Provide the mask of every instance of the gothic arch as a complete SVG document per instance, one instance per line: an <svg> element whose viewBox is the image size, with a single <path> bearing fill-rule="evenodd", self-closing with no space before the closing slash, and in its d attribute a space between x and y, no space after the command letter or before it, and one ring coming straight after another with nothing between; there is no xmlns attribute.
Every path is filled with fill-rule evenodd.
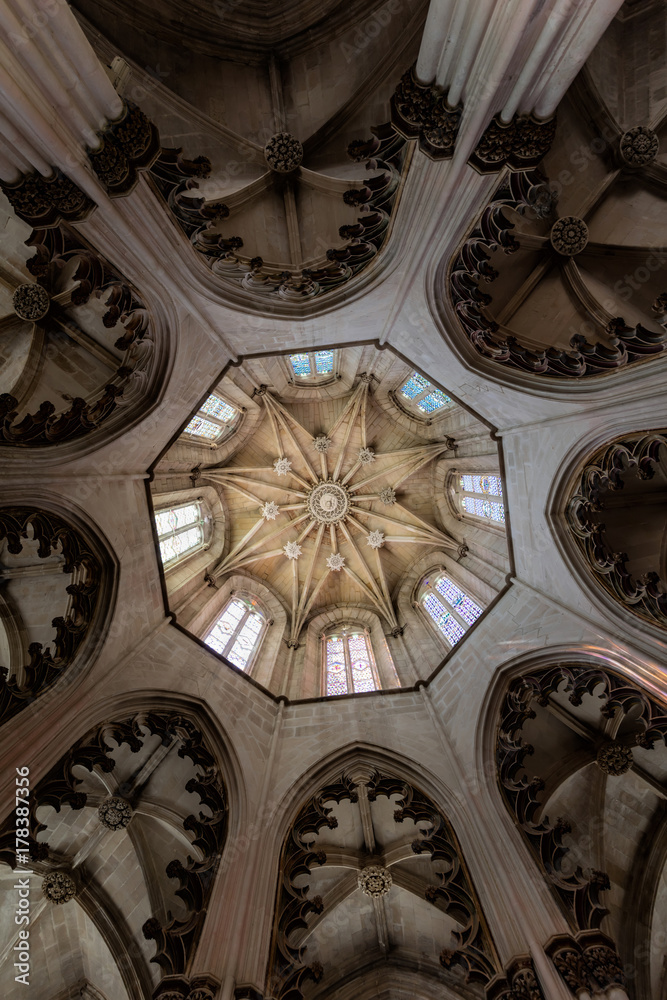
<svg viewBox="0 0 667 1000"><path fill-rule="evenodd" d="M569 460L555 478L548 504L548 517L560 551L586 591L607 616L619 617L636 630L640 623L654 636L662 636L667 625L667 536L656 504L662 503L660 489L667 479L667 446L662 430L626 430L609 439L608 433L591 435L573 460ZM637 515L643 510L647 512L644 524ZM626 484L631 488L626 493L622 490ZM623 537L618 536L622 525Z"/></svg>
<svg viewBox="0 0 667 1000"><path fill-rule="evenodd" d="M59 407L49 399L58 390L46 383L40 398L24 394L22 400L5 391L0 400L0 412L4 427L0 448L4 462L13 465L49 466L52 462L88 454L142 424L146 430L160 421L155 411L165 392L175 359L175 330L178 320L172 302L148 289L141 293L80 234L66 228L34 231L32 245L38 246L34 265L38 283L29 286L44 289L58 300L56 310L63 311L59 301L65 293L49 286L49 273L68 275L72 287L68 289L73 306L89 308L95 324L116 330L118 358L102 347L95 347L94 338L84 333L84 342L92 341L94 355L103 356L107 371L106 383L90 388L72 386L68 396L69 406ZM38 387L36 376L30 379L30 392L34 395ZM60 325L65 329L77 327L64 316ZM43 321L50 321L48 312ZM108 307L103 319L104 306Z"/></svg>
<svg viewBox="0 0 667 1000"><path fill-rule="evenodd" d="M0 678L0 719L3 725L37 698L40 707L91 667L105 641L113 615L118 584L118 561L109 543L98 527L79 506L46 493L32 495L9 489L0 508L0 545L3 541L7 559L15 556L16 566L10 571L20 586L22 574L31 572L32 566L21 567L21 560L30 550L29 560L37 557L35 569L39 570L39 559L49 560L59 579L61 570L70 576L70 582L57 589L58 606L52 609L35 605L33 588L4 596L7 606L17 612L19 625L9 631L7 649L13 661L6 664L5 676ZM33 618L35 614L51 622L51 627L38 631L41 641L26 642L35 635Z"/></svg>
<svg viewBox="0 0 667 1000"><path fill-rule="evenodd" d="M190 968L225 845L242 827L246 807L238 765L232 747L204 706L186 705L181 697L156 700L149 693L117 700L104 717L107 721L89 728L31 789L29 820L31 867L46 880L57 877L66 893L73 894L99 930L114 957L131 1000L144 1000L162 975L184 975ZM105 868L107 855L96 855L101 835L93 833L89 851L80 851L81 839L98 804L100 824L108 831L126 831L136 856L136 865L142 876L143 886L128 888L123 851L116 860L118 870ZM11 813L0 830L0 855L6 864L26 867L27 861L14 851L14 824ZM131 921L120 912L130 890L133 904ZM158 963L161 973L149 974L150 963ZM140 928L141 914L151 914ZM84 826L74 818L80 809ZM157 954L153 957L151 941L157 943ZM48 831L50 846L42 837ZM169 860L163 873L160 865Z"/></svg>
<svg viewBox="0 0 667 1000"><path fill-rule="evenodd" d="M665 702L648 676L639 681L637 665L609 655L607 651L591 652L570 647L550 650L515 661L505 668L487 698L478 729L478 774L482 775L492 807L497 811L501 801L532 855L532 862L564 912L574 939L554 943L547 949L562 975L567 949L584 949L595 944L602 921L608 916L605 934L597 943L608 950L608 976L619 974L621 959L643 989L638 995L654 996L649 983L660 961L651 945L651 926L659 911L665 921L665 894L658 895L658 883L665 875L667 819L662 798L657 797L652 815L646 795L643 809L638 808L639 783L651 789L658 788L650 760L659 768L667 763ZM617 822L621 821L627 867L624 872L619 857ZM577 988L595 989L590 967ZM539 777L533 777L533 751ZM611 878L599 868L610 866ZM655 746L659 756L647 753Z"/></svg>
<svg viewBox="0 0 667 1000"><path fill-rule="evenodd" d="M460 964L471 981L485 983L503 970L471 883L454 828L434 800L419 789L430 781L422 772L414 785L410 780L414 768L376 748L357 746L337 753L298 781L299 793L291 788L289 809L282 808L284 820L276 825L275 841L282 835L281 874L266 992L278 997L320 996L322 987L328 996L363 973L368 955L361 962L337 960L338 981L309 989L303 986L308 978L318 983L322 972L319 961L309 967L302 961L304 933L309 939L327 917L327 901L334 911L339 905L347 906L350 894L356 892L356 870L365 874L368 865L380 866L377 875L388 891L386 873L393 869L394 892L415 894L433 903L440 913L453 915L455 924L464 929L453 934L459 945L448 947L449 932L443 932L442 952L431 960L422 953L419 966L439 983L461 982L446 972ZM402 872L401 862L425 854L454 865L441 878L441 887L431 886L409 868ZM333 889L327 880L324 901L301 883L308 872L312 878L315 864L353 869ZM361 812L365 847L348 846L350 817L342 817L342 842L335 838L338 821L333 815L338 809L350 810L358 807ZM407 819L423 825L400 832L395 845L384 840L384 825L391 828ZM373 811L376 799L385 797L392 803L383 807L382 817ZM398 963L411 964L407 957ZM391 818L392 805L398 808ZM331 927L324 936L333 934Z"/></svg>

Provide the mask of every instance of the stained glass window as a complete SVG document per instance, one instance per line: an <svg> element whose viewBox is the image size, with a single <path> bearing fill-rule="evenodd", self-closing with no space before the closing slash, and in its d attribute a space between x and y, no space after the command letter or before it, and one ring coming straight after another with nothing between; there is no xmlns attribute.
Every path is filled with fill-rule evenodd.
<svg viewBox="0 0 667 1000"><path fill-rule="evenodd" d="M415 371L401 388L402 394L409 399L414 399L415 397L431 387L431 383Z"/></svg>
<svg viewBox="0 0 667 1000"><path fill-rule="evenodd" d="M331 637L326 642L326 692L328 696L344 694L348 693L348 687L343 638Z"/></svg>
<svg viewBox="0 0 667 1000"><path fill-rule="evenodd" d="M216 394L212 394L207 399L196 414L185 428L185 433L214 442L220 438L235 420L239 412L236 408Z"/></svg>
<svg viewBox="0 0 667 1000"><path fill-rule="evenodd" d="M307 377L313 377L330 374L334 371L334 350L327 350L325 351L320 351L290 355L290 361L294 374L300 378Z"/></svg>
<svg viewBox="0 0 667 1000"><path fill-rule="evenodd" d="M412 402L421 413L430 414L452 404L452 399L440 390L435 388L429 381L417 372L413 372L409 378L400 388L401 395Z"/></svg>
<svg viewBox="0 0 667 1000"><path fill-rule="evenodd" d="M423 607L438 628L453 646L463 637L467 630L482 614L483 609L455 583L448 576L440 575L433 586L428 580L424 580L421 601Z"/></svg>
<svg viewBox="0 0 667 1000"><path fill-rule="evenodd" d="M482 612L481 608L447 577L441 577L436 584L436 589L445 599L450 606L455 609L458 613L469 625L474 623Z"/></svg>
<svg viewBox="0 0 667 1000"><path fill-rule="evenodd" d="M290 359L294 373L298 376L311 375L310 362L309 354L295 354L290 356Z"/></svg>
<svg viewBox="0 0 667 1000"><path fill-rule="evenodd" d="M437 626L447 638L452 645L456 644L465 633L465 630L452 614L446 610L444 606L433 593L428 593L423 600L423 605Z"/></svg>
<svg viewBox="0 0 667 1000"><path fill-rule="evenodd" d="M200 412L228 423L233 419L237 412L233 406L215 395L210 395L201 408Z"/></svg>
<svg viewBox="0 0 667 1000"><path fill-rule="evenodd" d="M368 637L362 632L344 633L328 637L325 642L326 695L332 696L350 693L358 693L378 690L378 686Z"/></svg>
<svg viewBox="0 0 667 1000"><path fill-rule="evenodd" d="M215 623L204 641L208 645L217 652L224 655L231 663L245 671L258 646L265 622L264 618L254 606L252 602L234 598L228 604L223 613Z"/></svg>
<svg viewBox="0 0 667 1000"><path fill-rule="evenodd" d="M315 369L317 374L327 374L333 372L334 362L334 356L333 351L320 351L315 353Z"/></svg>
<svg viewBox="0 0 667 1000"><path fill-rule="evenodd" d="M155 520L163 566L171 563L203 543L204 539L204 519L199 501L155 512Z"/></svg>
<svg viewBox="0 0 667 1000"><path fill-rule="evenodd" d="M460 498L462 508L466 513L500 523L505 523L505 509L503 501L502 481L497 475L483 474L466 474L460 476L459 483L461 494Z"/></svg>

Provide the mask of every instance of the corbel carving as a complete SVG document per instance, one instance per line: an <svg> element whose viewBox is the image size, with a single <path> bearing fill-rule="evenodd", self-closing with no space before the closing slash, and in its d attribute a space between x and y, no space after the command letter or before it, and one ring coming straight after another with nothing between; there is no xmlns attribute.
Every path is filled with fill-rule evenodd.
<svg viewBox="0 0 667 1000"><path fill-rule="evenodd" d="M506 968L505 975L494 978L486 988L486 1000L545 1000L532 960L529 956L522 956L512 960Z"/></svg>
<svg viewBox="0 0 667 1000"><path fill-rule="evenodd" d="M138 170L149 168L160 153L159 133L156 127L140 109L132 101L127 101L119 118L111 122L101 131L97 133L100 140L100 148L87 151L93 169L111 197L128 194L136 184L138 179Z"/></svg>
<svg viewBox="0 0 667 1000"><path fill-rule="evenodd" d="M456 108L449 105L442 91L432 85L422 85L416 80L413 67L403 75L391 100L392 124L399 133L409 139L418 139L420 149L433 160L452 158L463 108L461 103Z"/></svg>
<svg viewBox="0 0 667 1000"><path fill-rule="evenodd" d="M470 165L481 173L489 173L496 172L507 166L517 170L526 170L537 166L549 150L554 139L556 128L556 116L541 121L531 114L525 115L515 114L510 122L503 122L499 114L494 117L485 130L469 160Z"/></svg>
<svg viewBox="0 0 667 1000"><path fill-rule="evenodd" d="M43 229L59 225L62 222L78 222L88 217L96 205L73 181L59 170L54 168L52 176L47 178L37 173L24 174L15 184L0 182L0 187L8 199L16 215L35 229Z"/></svg>
<svg viewBox="0 0 667 1000"><path fill-rule="evenodd" d="M568 988L577 996L583 991L596 995L614 986L624 988L626 981L622 962L612 939L597 931L580 933L575 937L557 936L548 943L545 949Z"/></svg>

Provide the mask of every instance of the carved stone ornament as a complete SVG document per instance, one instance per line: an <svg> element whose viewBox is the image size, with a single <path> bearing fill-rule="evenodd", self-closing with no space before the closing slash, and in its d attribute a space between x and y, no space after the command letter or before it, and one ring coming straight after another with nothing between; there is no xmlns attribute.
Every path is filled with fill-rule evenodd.
<svg viewBox="0 0 667 1000"><path fill-rule="evenodd" d="M289 541L283 546L283 550L287 558L291 560L297 560L302 553L302 547L295 541Z"/></svg>
<svg viewBox="0 0 667 1000"><path fill-rule="evenodd" d="M289 173L299 167L303 158L303 148L301 143L288 132L279 132L272 137L264 148L264 155L267 163L271 169L279 173Z"/></svg>
<svg viewBox="0 0 667 1000"><path fill-rule="evenodd" d="M393 883L391 873L384 867L374 865L365 867L358 875L357 884L363 893L373 898L380 898L388 893Z"/></svg>
<svg viewBox="0 0 667 1000"><path fill-rule="evenodd" d="M392 98L392 122L397 131L408 138L418 138L420 149L433 160L449 158L453 155L462 113L462 106L453 107L447 103L445 95L436 87L418 83L411 68L402 77Z"/></svg>
<svg viewBox="0 0 667 1000"><path fill-rule="evenodd" d="M330 439L325 435L322 434L315 437L313 441L313 446L318 453L323 454L328 451L332 443Z"/></svg>
<svg viewBox="0 0 667 1000"><path fill-rule="evenodd" d="M75 897L77 893L77 888L76 883L72 876L66 872L62 871L53 871L44 876L42 883L42 893L46 899L55 904L63 904L69 901Z"/></svg>
<svg viewBox="0 0 667 1000"><path fill-rule="evenodd" d="M262 517L266 520L275 520L280 511L279 506L273 501L267 501L261 508Z"/></svg>
<svg viewBox="0 0 667 1000"><path fill-rule="evenodd" d="M659 138L653 130L644 126L637 126L623 133L620 139L619 146L620 155L626 164L633 167L645 166L654 160L659 151Z"/></svg>
<svg viewBox="0 0 667 1000"><path fill-rule="evenodd" d="M123 112L118 119L110 123L101 131L97 133L99 140L99 148L87 151L93 169L110 196L127 195L138 181L138 169L147 169L152 165L160 154L160 140L157 128L143 112L132 101L124 102Z"/></svg>
<svg viewBox="0 0 667 1000"><path fill-rule="evenodd" d="M381 530L377 529L370 532L367 537L367 545L374 549L378 549L383 546L385 539L384 533Z"/></svg>
<svg viewBox="0 0 667 1000"><path fill-rule="evenodd" d="M98 808L98 814L101 824L107 829L111 831L116 831L124 829L128 826L133 814L132 808L126 800L121 797L113 796L106 799Z"/></svg>
<svg viewBox="0 0 667 1000"><path fill-rule="evenodd" d="M334 524L341 520L347 515L350 504L349 494L345 487L338 483L327 481L318 483L309 494L307 501L308 511L317 522L327 524Z"/></svg>
<svg viewBox="0 0 667 1000"><path fill-rule="evenodd" d="M493 299L486 289L500 274L491 262L491 255L499 249L509 256L520 249L520 242L513 233L516 224L510 220L508 209L521 214L532 211L531 190L544 183L545 177L537 170L510 171L503 180L478 219L478 223L451 263L449 270L449 292L451 303L463 331L473 348L489 362L524 373L561 379L591 378L659 355L667 351L667 327L658 332L648 329L640 323L630 327L621 316L610 320L606 329L607 341L590 342L580 333L570 340L570 348L551 347L540 349L522 340L521 334L501 328L489 309Z"/></svg>
<svg viewBox="0 0 667 1000"><path fill-rule="evenodd" d="M326 564L329 569L334 572L339 572L345 565L345 558L338 553L333 553L326 559Z"/></svg>
<svg viewBox="0 0 667 1000"><path fill-rule="evenodd" d="M588 242L588 229L585 222L580 218L572 216L560 218L553 226L550 233L550 242L554 249L563 256L574 256L582 252Z"/></svg>
<svg viewBox="0 0 667 1000"><path fill-rule="evenodd" d="M667 582L654 570L637 577L629 571L627 553L617 551L607 536L605 525L599 515L605 494L622 490L627 472L634 470L640 482L653 477L667 448L667 433L664 428L650 433L627 437L603 446L590 457L578 478L566 508L566 519L573 538L595 579L604 589L636 615L667 629ZM656 555L656 569L660 563Z"/></svg>
<svg viewBox="0 0 667 1000"><path fill-rule="evenodd" d="M599 768L605 773L611 776L619 776L625 773L631 768L633 761L632 751L629 747L625 747L616 742L610 742L602 745L597 752L596 761Z"/></svg>
<svg viewBox="0 0 667 1000"><path fill-rule="evenodd" d="M35 283L26 283L18 286L14 292L12 302L15 313L20 319L30 322L35 322L44 318L50 309L50 297L45 288Z"/></svg>
<svg viewBox="0 0 667 1000"><path fill-rule="evenodd" d="M286 457L282 457L275 460L273 464L274 471L280 476L286 475L290 472L292 463Z"/></svg>
<svg viewBox="0 0 667 1000"><path fill-rule="evenodd" d="M368 465L375 461L376 456L373 448L363 447L359 450L358 457L359 462L363 465Z"/></svg>
<svg viewBox="0 0 667 1000"><path fill-rule="evenodd" d="M0 183L0 186L18 217L36 229L40 229L58 225L62 221L80 221L86 218L95 207L95 203L68 177L59 170L54 170L53 176L46 178L38 174L24 174L19 181L14 184Z"/></svg>
<svg viewBox="0 0 667 1000"><path fill-rule="evenodd" d="M537 166L550 148L554 138L556 129L556 117L541 121L530 115L517 115L510 121L505 123L500 115L496 115L486 128L469 160L470 164L481 173L495 172L507 165L519 170Z"/></svg>
<svg viewBox="0 0 667 1000"><path fill-rule="evenodd" d="M396 493L394 489L390 487L386 487L379 493L379 497L382 503L386 505L393 505L396 501Z"/></svg>

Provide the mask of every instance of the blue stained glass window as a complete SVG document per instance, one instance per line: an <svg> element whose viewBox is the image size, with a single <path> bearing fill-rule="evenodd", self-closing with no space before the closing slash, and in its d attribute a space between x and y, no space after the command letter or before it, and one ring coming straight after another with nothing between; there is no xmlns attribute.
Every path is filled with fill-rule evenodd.
<svg viewBox="0 0 667 1000"><path fill-rule="evenodd" d="M423 599L423 604L426 610L436 625L449 641L453 645L457 643L465 633L464 629L454 617L443 605L433 593L428 593Z"/></svg>
<svg viewBox="0 0 667 1000"><path fill-rule="evenodd" d="M461 499L463 509L468 513L501 523L505 523L505 513L504 506L500 503L479 499L475 497L464 496Z"/></svg>
<svg viewBox="0 0 667 1000"><path fill-rule="evenodd" d="M415 371L401 388L401 392L406 398L411 399L428 389L431 388L431 383Z"/></svg>
<svg viewBox="0 0 667 1000"><path fill-rule="evenodd" d="M499 476L491 475L473 475L467 474L461 476L460 480L461 486L466 492L476 493L502 497L502 482Z"/></svg>
<svg viewBox="0 0 667 1000"><path fill-rule="evenodd" d="M298 376L306 376L311 374L309 354L295 354L290 356L290 360L294 373Z"/></svg>
<svg viewBox="0 0 667 1000"><path fill-rule="evenodd" d="M455 609L460 616L470 625L474 623L482 612L482 609L458 587L450 580L445 577L441 577L436 584L436 589L445 599L450 606Z"/></svg>
<svg viewBox="0 0 667 1000"><path fill-rule="evenodd" d="M327 374L333 372L334 359L334 355L333 351L320 351L315 353L315 367L317 374Z"/></svg>
<svg viewBox="0 0 667 1000"><path fill-rule="evenodd" d="M439 390L435 389L428 395L422 399L417 403L418 409L426 413L430 413L447 405L452 402L451 398L446 395Z"/></svg>
<svg viewBox="0 0 667 1000"><path fill-rule="evenodd" d="M220 434L221 430L220 426L199 416L194 416L185 429L185 432L195 436L202 437L211 440L215 438Z"/></svg>
<svg viewBox="0 0 667 1000"><path fill-rule="evenodd" d="M233 419L237 412L235 408L225 401L215 395L210 395L202 406L199 412L218 419L227 423Z"/></svg>

